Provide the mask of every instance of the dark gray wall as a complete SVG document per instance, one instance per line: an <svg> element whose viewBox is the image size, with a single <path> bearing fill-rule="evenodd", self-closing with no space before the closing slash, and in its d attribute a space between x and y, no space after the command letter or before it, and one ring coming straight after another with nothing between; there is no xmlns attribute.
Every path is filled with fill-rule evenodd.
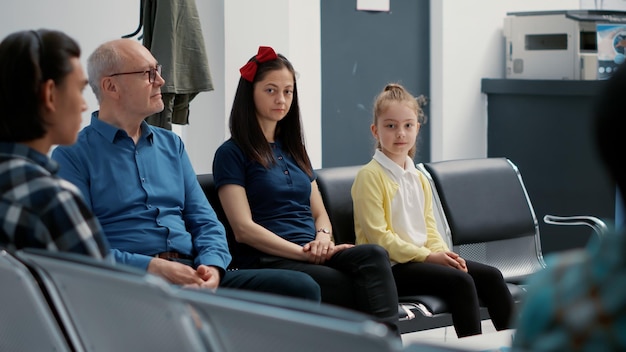
<svg viewBox="0 0 626 352"><path fill-rule="evenodd" d="M412 94L429 96L430 75L429 46L429 0L390 0L391 13L356 11L356 0L321 0L322 125L322 167L357 165L367 163L373 155L374 141L370 132L370 125L373 119L372 106L375 97L388 82L402 83ZM428 123L420 129L416 162L430 162L430 129ZM426 105L425 112L428 117L429 109Z"/></svg>
<svg viewBox="0 0 626 352"><path fill-rule="evenodd" d="M595 215L613 223L615 199L615 186L598 157L592 134L593 107L596 96L603 86L604 81L587 81L505 80L483 79L482 90L488 97L488 157L507 157L517 165L520 170L538 218L544 252L548 253L585 246L591 233L590 229L585 227L559 226L544 224L543 215Z"/></svg>

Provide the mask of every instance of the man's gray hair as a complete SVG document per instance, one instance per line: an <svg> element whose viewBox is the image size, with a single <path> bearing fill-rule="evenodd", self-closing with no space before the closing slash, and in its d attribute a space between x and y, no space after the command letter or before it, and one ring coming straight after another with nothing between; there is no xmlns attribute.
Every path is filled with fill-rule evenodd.
<svg viewBox="0 0 626 352"><path fill-rule="evenodd" d="M99 103L101 99L100 83L103 77L116 73L116 70L120 69L122 66L123 59L117 47L114 43L109 42L101 45L90 55L87 62L88 80L90 86Z"/></svg>

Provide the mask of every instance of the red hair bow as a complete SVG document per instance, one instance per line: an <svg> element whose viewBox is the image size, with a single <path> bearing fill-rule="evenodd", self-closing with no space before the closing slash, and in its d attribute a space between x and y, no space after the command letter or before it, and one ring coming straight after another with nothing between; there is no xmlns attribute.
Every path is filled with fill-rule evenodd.
<svg viewBox="0 0 626 352"><path fill-rule="evenodd" d="M274 50L270 47L264 46L260 46L257 54L254 59L253 59L240 68L240 72L242 77L248 81L253 82L258 67L258 63L261 63L277 59L277 55Z"/></svg>

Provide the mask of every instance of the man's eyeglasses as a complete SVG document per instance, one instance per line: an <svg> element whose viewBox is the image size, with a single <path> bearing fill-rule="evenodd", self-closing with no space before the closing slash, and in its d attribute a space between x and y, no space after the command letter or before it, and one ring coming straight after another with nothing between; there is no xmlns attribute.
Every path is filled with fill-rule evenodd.
<svg viewBox="0 0 626 352"><path fill-rule="evenodd" d="M156 76L157 72L160 76L161 75L162 69L162 65L159 64L155 66L157 67L150 68L149 70L130 72L115 73L108 76L109 77L118 76L118 75L139 74L143 74L148 73L149 75L149 81L150 83L154 83L156 79Z"/></svg>

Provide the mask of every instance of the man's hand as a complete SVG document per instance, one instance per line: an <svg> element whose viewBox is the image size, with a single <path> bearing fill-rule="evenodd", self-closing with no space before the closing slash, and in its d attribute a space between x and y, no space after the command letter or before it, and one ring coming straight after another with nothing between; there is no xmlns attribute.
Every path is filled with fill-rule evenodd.
<svg viewBox="0 0 626 352"><path fill-rule="evenodd" d="M219 271L217 268L204 265L200 265L196 270L189 266L176 262L158 258L153 258L148 265L148 272L159 276L165 279L172 284L180 285L184 287L205 288L214 290L218 287L220 280Z"/></svg>
<svg viewBox="0 0 626 352"><path fill-rule="evenodd" d="M216 290L219 285L220 279L220 272L216 267L204 265L199 265L196 271L197 275L204 281L199 287L206 288L213 290Z"/></svg>

